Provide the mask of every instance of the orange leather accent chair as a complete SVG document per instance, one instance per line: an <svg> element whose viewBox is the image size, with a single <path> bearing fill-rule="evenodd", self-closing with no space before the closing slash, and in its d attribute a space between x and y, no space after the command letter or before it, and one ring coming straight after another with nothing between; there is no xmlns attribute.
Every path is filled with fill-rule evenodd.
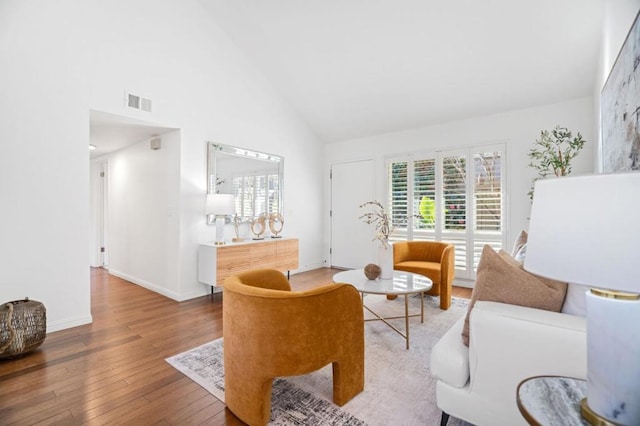
<svg viewBox="0 0 640 426"><path fill-rule="evenodd" d="M455 247L451 244L441 242L429 241L406 241L393 243L394 257L394 269L421 274L431 279L433 283L433 288L426 294L440 296L440 308L446 310L450 307L451 301L452 285L455 275Z"/></svg>
<svg viewBox="0 0 640 426"><path fill-rule="evenodd" d="M364 389L364 321L361 297L356 289L349 284L333 283L305 291L291 291L288 280L281 272L271 269L261 269L246 272L228 278L224 283L223 304L224 368L225 372L225 404L237 417L250 425L265 425L270 421L272 384L275 377L308 374L332 362L333 366L333 401L341 407Z"/></svg>

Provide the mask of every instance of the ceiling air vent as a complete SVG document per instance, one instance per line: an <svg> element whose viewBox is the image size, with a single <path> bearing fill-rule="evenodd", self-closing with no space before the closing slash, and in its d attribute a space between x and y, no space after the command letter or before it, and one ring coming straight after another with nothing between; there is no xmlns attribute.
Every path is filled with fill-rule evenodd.
<svg viewBox="0 0 640 426"><path fill-rule="evenodd" d="M152 102L151 100L131 93L127 93L127 106L131 108L140 110L148 112L151 112L152 106Z"/></svg>

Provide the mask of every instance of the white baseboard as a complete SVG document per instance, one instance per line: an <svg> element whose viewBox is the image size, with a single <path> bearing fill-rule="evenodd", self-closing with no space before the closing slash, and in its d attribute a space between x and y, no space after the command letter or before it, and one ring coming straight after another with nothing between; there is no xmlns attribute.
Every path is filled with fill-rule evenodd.
<svg viewBox="0 0 640 426"><path fill-rule="evenodd" d="M202 290L194 291L190 293L184 294L179 296L179 299L173 299L180 302L200 297L207 295L209 295L211 290L211 286L206 285L206 286L207 287ZM222 291L222 288L220 288L220 291Z"/></svg>
<svg viewBox="0 0 640 426"><path fill-rule="evenodd" d="M47 334L58 331L83 325L92 323L92 315L83 316L68 318L63 320L52 322L47 321Z"/></svg>
<svg viewBox="0 0 640 426"><path fill-rule="evenodd" d="M304 265L301 269L300 269L295 272L304 272L316 269L322 268L326 266L323 262L315 262L317 263L312 263Z"/></svg>
<svg viewBox="0 0 640 426"><path fill-rule="evenodd" d="M123 279L157 293L179 302L203 296L208 294L209 286L204 287L200 290L185 294L180 294L147 281L116 270L110 267L109 273Z"/></svg>
<svg viewBox="0 0 640 426"><path fill-rule="evenodd" d="M176 292L168 290L153 283L147 281L116 270L110 267L109 272L110 274L118 277L135 284L172 299L178 301L179 296Z"/></svg>
<svg viewBox="0 0 640 426"><path fill-rule="evenodd" d="M293 275L321 268L323 268L327 267L327 266L321 263L312 263L314 264L310 264L304 265L302 266L297 269L289 271L291 276L292 275ZM286 275L286 271L282 272Z"/></svg>

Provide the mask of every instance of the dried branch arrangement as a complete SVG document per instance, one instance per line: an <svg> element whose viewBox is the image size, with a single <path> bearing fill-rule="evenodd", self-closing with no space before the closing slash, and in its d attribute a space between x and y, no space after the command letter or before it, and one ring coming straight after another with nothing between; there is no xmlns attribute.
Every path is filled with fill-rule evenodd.
<svg viewBox="0 0 640 426"><path fill-rule="evenodd" d="M359 206L361 209L370 207L371 211L365 213L360 216L359 219L368 224L372 224L375 226L376 234L372 241L379 240L383 245L386 248L390 247L389 238L393 229L389 215L385 212L384 208L380 202L376 201L371 201L363 203Z"/></svg>

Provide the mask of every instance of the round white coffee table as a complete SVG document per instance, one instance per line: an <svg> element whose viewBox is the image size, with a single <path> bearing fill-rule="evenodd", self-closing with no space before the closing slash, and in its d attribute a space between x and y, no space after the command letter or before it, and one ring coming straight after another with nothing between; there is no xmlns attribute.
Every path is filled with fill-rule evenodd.
<svg viewBox="0 0 640 426"><path fill-rule="evenodd" d="M363 300L363 307L377 318L365 319L365 321L382 321L399 334L406 339L406 349L410 348L409 331L409 317L421 316L421 323L424 322L424 293L432 288L433 283L430 279L422 275L414 273L394 270L392 279L383 279L369 280L364 274L364 269L357 269L340 272L334 275L333 280L335 282L347 283L352 285L362 294ZM365 294L396 295L404 295L404 300L405 312L404 316L390 317L382 317L364 304L364 298ZM420 314L415 314L409 315L408 302L408 296L412 294L420 294L421 302L421 309ZM393 319L398 319L403 317L405 321L405 330L404 332L387 321Z"/></svg>

